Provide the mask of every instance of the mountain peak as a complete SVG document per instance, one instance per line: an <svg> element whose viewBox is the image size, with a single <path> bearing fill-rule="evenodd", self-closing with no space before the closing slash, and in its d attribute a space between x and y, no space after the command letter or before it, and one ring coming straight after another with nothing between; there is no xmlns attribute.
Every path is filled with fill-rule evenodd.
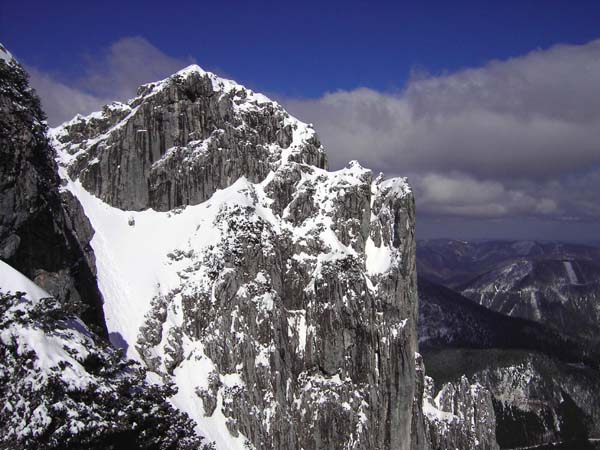
<svg viewBox="0 0 600 450"><path fill-rule="evenodd" d="M325 154L313 128L288 114L279 104L235 82L205 71L196 65L192 65L162 80L140 86L135 97L126 103L114 102L87 116L78 116L51 132L60 160L72 178L78 178L86 189L113 206L128 210L153 209L163 211L181 206L198 204L206 200L217 190L229 186L242 175L252 182L260 182L272 171L289 162L303 163L321 168L327 167Z"/></svg>
<svg viewBox="0 0 600 450"><path fill-rule="evenodd" d="M221 77L212 72L206 71L197 64L192 64L176 72L165 79L154 82L143 84L138 90L138 95L150 95L169 87L175 82L183 80L188 80L196 78L204 78L210 80L214 92L225 94L238 94L240 98L252 102L259 104L266 103L271 103L278 106L277 102L273 101L263 94L257 93L233 80ZM147 90L150 89L150 94Z"/></svg>

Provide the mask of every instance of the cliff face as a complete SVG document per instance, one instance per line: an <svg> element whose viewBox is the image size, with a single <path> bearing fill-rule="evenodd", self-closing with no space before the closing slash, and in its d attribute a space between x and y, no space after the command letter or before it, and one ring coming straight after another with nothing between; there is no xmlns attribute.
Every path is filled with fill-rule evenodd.
<svg viewBox="0 0 600 450"><path fill-rule="evenodd" d="M62 304L79 313L86 323L102 334L106 333L102 305L102 296L97 287L95 259L89 243L93 235L93 230L78 201L70 193L61 190L57 166L54 160L55 154L46 137L45 118L37 98L28 86L27 76L21 66L0 46L0 212L0 258L23 273L60 300Z"/></svg>
<svg viewBox="0 0 600 450"><path fill-rule="evenodd" d="M77 118L52 132L60 160L71 177L67 187L79 197L97 233L91 243L98 257L100 287L105 295L108 327L132 356L140 357L156 376L175 383L180 390L171 401L192 416L211 439L224 448L353 448L404 449L427 448L415 385L416 317L417 311L413 196L404 179L373 179L371 172L354 163L337 172L327 172L325 156L313 129L288 115L279 105L230 81L223 80L193 65L166 80L141 87L135 100L105 107L103 112ZM145 273L138 271L136 261L146 260ZM144 276L148 283L130 281ZM126 312L125 301L134 311Z"/></svg>
<svg viewBox="0 0 600 450"><path fill-rule="evenodd" d="M253 182L262 181L279 163L282 157L281 151L290 147L295 139L294 123L283 109L263 96L193 66L161 82L140 86L136 97L127 104L115 103L106 106L102 112L86 117L79 116L63 126L55 136L63 149L75 157L69 166L69 175L80 180L85 189L111 205L126 210L140 210L151 208L160 211L166 211L179 206L194 205L209 199L216 190L225 188L242 176ZM326 164L325 156L314 133L303 140L303 159L306 163L324 168ZM293 152L288 156L293 160L297 155Z"/></svg>

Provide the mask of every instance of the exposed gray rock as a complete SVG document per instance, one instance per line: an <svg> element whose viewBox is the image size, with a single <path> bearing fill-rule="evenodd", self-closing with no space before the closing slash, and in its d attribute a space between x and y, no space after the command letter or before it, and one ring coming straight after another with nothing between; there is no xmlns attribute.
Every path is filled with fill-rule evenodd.
<svg viewBox="0 0 600 450"><path fill-rule="evenodd" d="M70 176L80 180L85 188L111 205L128 210L140 210L148 208L164 211L183 205L193 205L205 201L217 190L228 186L242 176L254 182L261 182L284 158L324 168L327 161L315 134L311 139L306 139L301 153L292 148L295 125L288 114L277 104L245 88L227 80L222 80L196 66L192 66L161 82L145 85L139 88L138 95L127 104L114 103L105 107L102 112L86 117L79 116L61 127L60 132L55 135L60 147L73 156L69 169Z"/></svg>
<svg viewBox="0 0 600 450"><path fill-rule="evenodd" d="M153 209L181 213L179 207L206 202L205 220L182 248L173 249L163 260L180 279L180 286L153 299L135 346L151 371L193 393L189 400L208 417L221 417L232 438L242 436L251 449L429 449L436 429L424 422L423 397L425 388L423 366L415 363L417 307L415 261L415 202L405 180L378 178L355 162L338 172L327 172L325 155L312 128L291 117L274 102L193 66L166 80L141 87L136 98L125 104L108 105L102 112L75 119L53 132L60 159L72 177L108 204L127 210ZM456 427L453 442L473 442L476 432ZM463 410L453 412L468 418L479 401L478 396Z"/></svg>
<svg viewBox="0 0 600 450"><path fill-rule="evenodd" d="M492 393L478 382L472 383L464 376L455 382L445 383L433 399L433 379L425 377L425 402L424 406L426 429L431 441L431 448L435 450L470 449L499 450L500 448L496 440L496 421Z"/></svg>
<svg viewBox="0 0 600 450"><path fill-rule="evenodd" d="M55 154L46 137L45 118L36 95L28 86L27 75L14 59L7 62L2 58L0 67L0 257L10 265L23 273L61 301L64 306L80 314L84 321L102 335L106 336L101 296L96 283L95 259L89 243L93 235L93 230L77 199L67 192L61 192L57 166L54 160Z"/></svg>

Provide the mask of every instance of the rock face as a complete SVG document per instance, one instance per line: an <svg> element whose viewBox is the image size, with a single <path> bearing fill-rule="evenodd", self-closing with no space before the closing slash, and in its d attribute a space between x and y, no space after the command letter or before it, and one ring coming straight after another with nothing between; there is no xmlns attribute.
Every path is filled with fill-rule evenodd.
<svg viewBox="0 0 600 450"><path fill-rule="evenodd" d="M63 126L55 136L67 153L74 157L68 169L71 177L78 178L86 189L109 204L125 210L139 210L150 208L160 211L166 211L179 206L194 205L209 199L216 190L226 188L243 175L252 182L260 182L278 165L284 151L290 147L298 130L289 116L279 105L228 80L220 79L194 65L163 81L141 86L136 97L127 104L115 103L106 106L102 112L86 117L79 116ZM324 168L327 162L314 132L310 138L305 139L302 157L306 163ZM293 160L299 156L291 150L286 157Z"/></svg>
<svg viewBox="0 0 600 450"><path fill-rule="evenodd" d="M472 384L477 383L485 388L491 396L496 419L496 439L501 448L512 448L533 446L555 442L584 441L599 436L598 424L600 399L598 392L600 380L597 370L582 365L566 364L540 354L503 350L453 350L428 356L428 366L435 377L455 386L461 383L464 376Z"/></svg>
<svg viewBox="0 0 600 450"><path fill-rule="evenodd" d="M476 382L472 384L464 375L460 380L444 384L437 394L433 398L433 380L429 377L425 377L425 402L424 407L426 430L431 442L431 448L435 450L468 449L499 450L500 448L496 440L496 420L492 395L488 389Z"/></svg>
<svg viewBox="0 0 600 450"><path fill-rule="evenodd" d="M54 151L46 138L46 127L38 99L28 86L27 76L19 64L1 47L0 64L0 258L29 277L70 308L81 315L85 322L101 334L106 334L102 305L102 296L97 287L94 255L89 245L94 232L78 201L69 192L61 191Z"/></svg>
<svg viewBox="0 0 600 450"><path fill-rule="evenodd" d="M129 338L127 344L162 380L175 382L180 391L171 400L207 429L207 437L225 448L330 449L427 449L415 386L416 317L417 313L413 196L404 179L373 179L371 172L354 163L336 172L327 172L325 155L313 130L264 97L192 66L165 80L141 87L136 98L126 104L109 105L100 113L77 118L53 132L60 160L75 181L68 186L79 196L97 232L104 236L109 217L118 217L119 225L109 230L114 239L127 235L131 253L106 255L126 270L138 235L168 220L189 231L162 259L153 278L157 284L152 298L127 286L133 301L147 312L144 320L118 325L118 317L109 316L109 329ZM103 269L99 275L101 286L115 286L122 282ZM106 291L107 311L120 307ZM111 208L77 188L81 186L110 205L127 211ZM133 212L150 207L168 213ZM125 213L131 226L123 227ZM132 328L139 337L131 342Z"/></svg>
<svg viewBox="0 0 600 450"><path fill-rule="evenodd" d="M574 448L587 448L587 441L600 435L598 425L600 398L598 394L599 383L598 370L583 366L569 365L540 354L510 350L476 350L455 349L436 352L427 356L428 366L436 381L425 376L424 409L426 434L433 449L476 448L527 448L555 442L572 442Z"/></svg>

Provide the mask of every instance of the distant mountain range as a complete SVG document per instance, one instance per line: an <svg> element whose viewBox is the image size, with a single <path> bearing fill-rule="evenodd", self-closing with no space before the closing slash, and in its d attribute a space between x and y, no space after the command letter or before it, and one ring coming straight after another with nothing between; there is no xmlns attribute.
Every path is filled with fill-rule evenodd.
<svg viewBox="0 0 600 450"><path fill-rule="evenodd" d="M466 376L469 387L482 386L492 395L496 424L496 438L502 448L520 448L552 442L563 442L564 448L594 448L587 438L600 436L600 353L597 343L599 321L596 316L598 309L599 249L591 246L547 242L503 241L469 242L449 240L431 240L417 242L417 266L419 270L419 340L427 371L437 383L436 392L464 390ZM532 306L531 297L536 297L535 310Z"/></svg>

